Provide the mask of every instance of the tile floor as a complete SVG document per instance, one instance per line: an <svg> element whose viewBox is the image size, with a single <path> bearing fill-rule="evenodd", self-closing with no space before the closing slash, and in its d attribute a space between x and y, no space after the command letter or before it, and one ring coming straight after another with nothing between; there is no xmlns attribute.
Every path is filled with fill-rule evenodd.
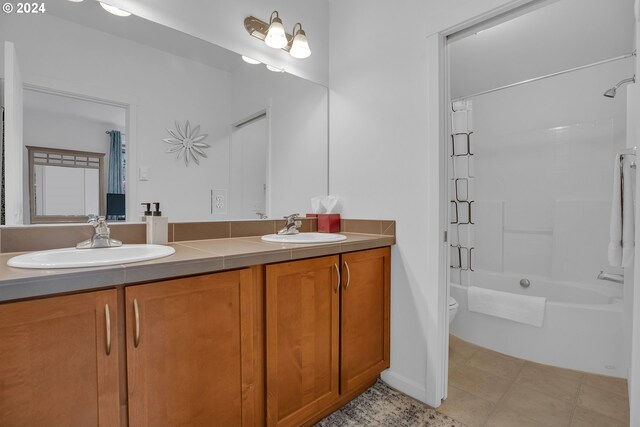
<svg viewBox="0 0 640 427"><path fill-rule="evenodd" d="M471 427L629 427L629 407L626 380L564 369L538 364L508 356L483 348L450 336L449 375L448 399L437 410Z"/></svg>

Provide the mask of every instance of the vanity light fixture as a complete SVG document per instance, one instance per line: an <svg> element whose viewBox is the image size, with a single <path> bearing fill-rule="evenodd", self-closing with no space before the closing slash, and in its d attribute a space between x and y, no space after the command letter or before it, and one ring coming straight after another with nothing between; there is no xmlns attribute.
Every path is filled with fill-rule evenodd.
<svg viewBox="0 0 640 427"><path fill-rule="evenodd" d="M302 28L302 26L299 22L294 25L293 34L294 34L293 39L291 43L290 53L293 57L302 59L309 57L311 53L306 36L306 34ZM296 33L296 27L298 27L298 31Z"/></svg>
<svg viewBox="0 0 640 427"><path fill-rule="evenodd" d="M277 72L282 73L285 71L284 69L280 68L267 64L265 64L267 69L273 72Z"/></svg>
<svg viewBox="0 0 640 427"><path fill-rule="evenodd" d="M131 13L116 7L108 4L101 1L99 1L99 2L103 9L114 15L122 17L126 17L131 15Z"/></svg>
<svg viewBox="0 0 640 427"><path fill-rule="evenodd" d="M276 10L271 15L270 19L270 23L266 34L264 40L267 45L273 48L282 48L288 45L288 39L282 22Z"/></svg>
<svg viewBox="0 0 640 427"><path fill-rule="evenodd" d="M252 16L245 18L244 23L245 28L250 35L263 41L270 47L283 49L291 54L294 58L306 58L310 56L311 52L306 35L300 23L295 24L293 30L293 35L287 34L276 10L271 15L269 24Z"/></svg>
<svg viewBox="0 0 640 427"><path fill-rule="evenodd" d="M244 55L242 55L242 57L243 61L249 64L256 65L256 64L260 64L261 62L252 58L248 57Z"/></svg>

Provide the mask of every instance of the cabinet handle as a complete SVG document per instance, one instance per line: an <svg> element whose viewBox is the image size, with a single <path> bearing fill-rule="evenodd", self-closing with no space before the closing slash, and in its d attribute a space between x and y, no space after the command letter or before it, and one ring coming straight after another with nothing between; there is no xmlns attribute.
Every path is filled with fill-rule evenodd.
<svg viewBox="0 0 640 427"><path fill-rule="evenodd" d="M106 340L106 355L109 356L111 351L111 327L110 316L109 305L105 303L105 318Z"/></svg>
<svg viewBox="0 0 640 427"><path fill-rule="evenodd" d="M344 264L347 272L347 280L345 286L345 292L348 288L350 283L350 270L347 262L345 260Z"/></svg>
<svg viewBox="0 0 640 427"><path fill-rule="evenodd" d="M137 348L139 344L140 338L140 328L139 313L139 309L137 299L134 299L133 304L134 307L135 325L134 347Z"/></svg>
<svg viewBox="0 0 640 427"><path fill-rule="evenodd" d="M341 277L340 270L337 264L335 263L334 262L334 267L336 271L337 275L337 284L335 289L335 293L338 293L338 291L340 287L341 281Z"/></svg>

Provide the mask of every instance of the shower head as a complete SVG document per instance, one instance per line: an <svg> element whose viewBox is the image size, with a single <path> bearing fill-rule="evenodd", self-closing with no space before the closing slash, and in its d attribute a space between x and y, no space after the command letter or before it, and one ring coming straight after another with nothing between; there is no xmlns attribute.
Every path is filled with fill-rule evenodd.
<svg viewBox="0 0 640 427"><path fill-rule="evenodd" d="M631 82L635 83L635 74L633 77L625 79L621 81L613 87L607 90L603 95L606 97L610 98L614 98L616 95L617 89L622 85L626 83L631 83Z"/></svg>

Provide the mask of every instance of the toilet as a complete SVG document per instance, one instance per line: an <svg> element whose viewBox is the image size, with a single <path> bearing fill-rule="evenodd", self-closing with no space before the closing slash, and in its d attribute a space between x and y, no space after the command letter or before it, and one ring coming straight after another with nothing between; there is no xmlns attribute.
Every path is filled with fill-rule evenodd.
<svg viewBox="0 0 640 427"><path fill-rule="evenodd" d="M448 298L449 318L449 323L450 325L456 315L459 305L458 303L453 297L449 296Z"/></svg>

